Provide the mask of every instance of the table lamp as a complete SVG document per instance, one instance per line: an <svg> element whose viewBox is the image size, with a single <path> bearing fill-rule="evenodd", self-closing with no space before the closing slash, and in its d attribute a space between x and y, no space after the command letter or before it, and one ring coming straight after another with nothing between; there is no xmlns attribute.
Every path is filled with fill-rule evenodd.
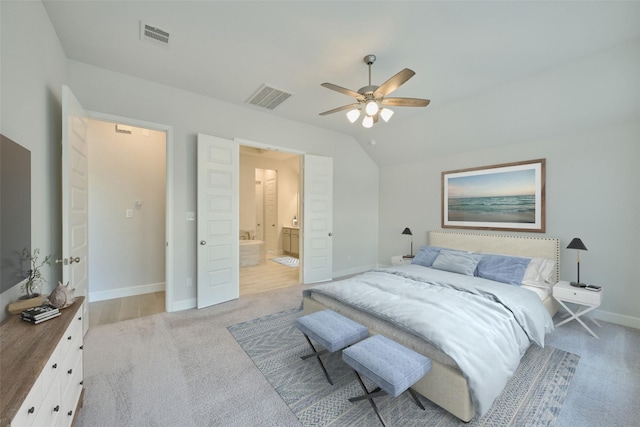
<svg viewBox="0 0 640 427"><path fill-rule="evenodd" d="M412 243L412 234L411 230L407 227L406 227L401 234L410 236L410 255L405 255L402 257L406 259L409 258L413 258Z"/></svg>
<svg viewBox="0 0 640 427"><path fill-rule="evenodd" d="M567 247L569 249L577 249L577 282L570 282L570 285L578 287L585 287L586 285L580 282L580 256L579 254L581 250L587 250L586 246L583 243L580 238L574 238Z"/></svg>

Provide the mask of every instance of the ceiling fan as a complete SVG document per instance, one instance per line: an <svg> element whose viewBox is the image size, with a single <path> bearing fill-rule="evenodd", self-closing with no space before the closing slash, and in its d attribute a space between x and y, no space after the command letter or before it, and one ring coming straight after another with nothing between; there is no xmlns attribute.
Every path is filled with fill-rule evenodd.
<svg viewBox="0 0 640 427"><path fill-rule="evenodd" d="M414 107L426 107L431 100L415 98L410 98L386 97L392 92L396 90L416 73L408 68L404 69L379 86L371 85L371 65L376 61L376 56L372 54L364 56L364 62L369 66L369 84L356 91L344 88L331 83L322 83L321 86L355 98L357 102L339 107L320 113L321 116L327 115L341 111L348 110L347 117L352 124L358 119L363 109L366 112L362 124L366 128L371 128L375 122L376 124L380 116L386 123L391 117L394 112L386 107L391 106Z"/></svg>

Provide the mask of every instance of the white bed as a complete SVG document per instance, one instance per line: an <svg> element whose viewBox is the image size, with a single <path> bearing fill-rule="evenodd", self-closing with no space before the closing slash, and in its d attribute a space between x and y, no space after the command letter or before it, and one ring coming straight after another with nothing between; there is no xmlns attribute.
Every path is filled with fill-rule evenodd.
<svg viewBox="0 0 640 427"><path fill-rule="evenodd" d="M433 367L430 372L412 388L465 422L471 420L477 413L466 377L461 371L454 359L429 342L381 318L383 316L353 307L312 288L310 292L306 292L303 300L304 312L309 313L328 308L332 309L368 327L371 334L382 334L431 358ZM559 239L522 236L514 236L431 231L428 236L428 245L486 254L491 253L524 257L549 259L554 261L554 270L551 275L553 284L558 281L559 251ZM551 316L556 312L558 308L551 295L549 290L529 289L537 293ZM418 266L409 266L414 269Z"/></svg>

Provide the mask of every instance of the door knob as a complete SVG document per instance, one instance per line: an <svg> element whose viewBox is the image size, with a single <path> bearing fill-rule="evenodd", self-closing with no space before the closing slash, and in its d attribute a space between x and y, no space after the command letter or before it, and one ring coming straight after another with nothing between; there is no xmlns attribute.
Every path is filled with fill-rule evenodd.
<svg viewBox="0 0 640 427"><path fill-rule="evenodd" d="M80 257L70 257L69 260L69 264L78 263L80 262Z"/></svg>
<svg viewBox="0 0 640 427"><path fill-rule="evenodd" d="M206 241L205 240L201 240L200 243L200 245L206 245Z"/></svg>
<svg viewBox="0 0 640 427"><path fill-rule="evenodd" d="M55 262L56 264L61 263L64 265L67 265L68 264L68 260L65 258L61 259L56 259Z"/></svg>

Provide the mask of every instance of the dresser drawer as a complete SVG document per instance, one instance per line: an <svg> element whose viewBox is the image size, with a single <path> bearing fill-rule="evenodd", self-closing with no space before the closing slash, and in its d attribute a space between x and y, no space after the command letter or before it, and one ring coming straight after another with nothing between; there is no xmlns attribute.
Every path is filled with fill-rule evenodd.
<svg viewBox="0 0 640 427"><path fill-rule="evenodd" d="M37 416L38 411L41 409L42 399L42 379L40 376L33 386L17 412L11 423L11 426L30 427L34 422Z"/></svg>

